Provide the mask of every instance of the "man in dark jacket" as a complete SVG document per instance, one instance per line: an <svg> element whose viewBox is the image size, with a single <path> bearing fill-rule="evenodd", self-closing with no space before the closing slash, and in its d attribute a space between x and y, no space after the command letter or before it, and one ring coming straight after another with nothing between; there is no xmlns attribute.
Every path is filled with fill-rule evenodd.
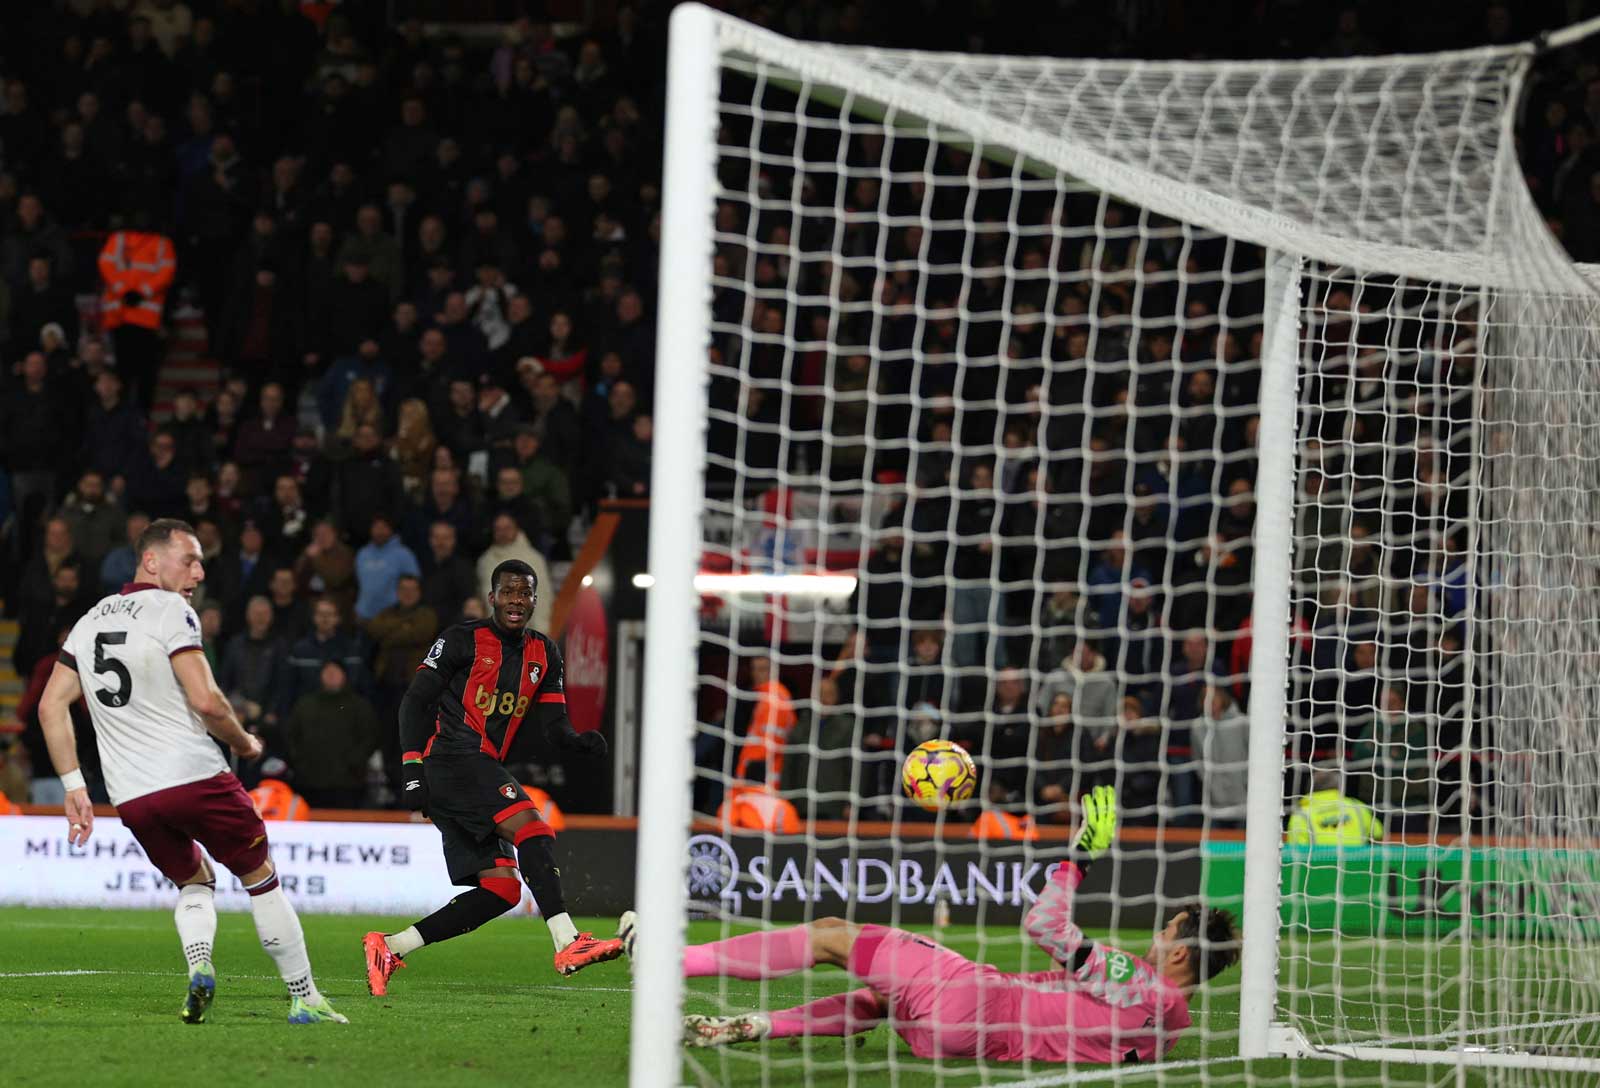
<svg viewBox="0 0 1600 1088"><path fill-rule="evenodd" d="M433 609L422 600L422 582L415 575L401 575L396 584L396 603L384 609L366 623L367 635L376 648L374 668L377 694L376 705L382 722L396 721L401 700L417 668L442 627ZM400 754L398 730L385 730L382 744L386 771L394 784L399 782Z"/></svg>
<svg viewBox="0 0 1600 1088"><path fill-rule="evenodd" d="M266 596L253 596L244 610L245 628L228 641L217 677L219 686L247 727L272 727L279 721L275 710L276 691L283 683L286 667L286 646L272 634L273 608Z"/></svg>
<svg viewBox="0 0 1600 1088"><path fill-rule="evenodd" d="M429 529L428 546L422 558L424 571L423 600L434 612L441 628L452 625L460 620L463 604L477 595L478 586L474 564L458 552L458 532L448 520L437 520Z"/></svg>
<svg viewBox="0 0 1600 1088"><path fill-rule="evenodd" d="M339 631L340 613L335 601L325 597L318 600L313 608L311 633L294 643L287 660L286 681L281 687L278 709L280 717L286 716L301 697L318 689L323 665L331 661L342 665L348 685L364 695L372 690L370 676L366 667L366 646L362 636Z"/></svg>
<svg viewBox="0 0 1600 1088"><path fill-rule="evenodd" d="M393 518L401 508L404 491L398 464L382 451L380 434L371 424L364 424L356 429L350 457L336 465L333 471L331 506L335 519L349 534L353 546L365 542L373 518L380 513Z"/></svg>
<svg viewBox="0 0 1600 1088"><path fill-rule="evenodd" d="M318 688L298 698L283 728L284 745L297 789L312 807L353 808L360 807L365 789L367 761L379 742L378 720L371 703L348 685L345 670L338 661L328 660L318 671Z"/></svg>

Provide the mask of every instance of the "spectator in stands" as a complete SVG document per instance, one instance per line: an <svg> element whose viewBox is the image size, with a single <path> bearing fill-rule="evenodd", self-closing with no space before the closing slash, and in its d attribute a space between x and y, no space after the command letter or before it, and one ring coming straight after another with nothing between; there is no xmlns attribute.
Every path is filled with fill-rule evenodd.
<svg viewBox="0 0 1600 1088"><path fill-rule="evenodd" d="M1243 827L1245 815L1248 756L1249 720L1223 685L1211 681L1205 686L1204 713L1191 721L1189 730L1194 763L1198 768L1203 788L1204 818L1210 826Z"/></svg>
<svg viewBox="0 0 1600 1088"><path fill-rule="evenodd" d="M571 472L584 449L583 433L577 412L571 402L561 395L560 381L547 371L538 374L533 380L531 422L541 429L544 452L556 463Z"/></svg>
<svg viewBox="0 0 1600 1088"><path fill-rule="evenodd" d="M345 666L337 659L327 659L317 669L317 687L296 698L282 728L287 761L293 769L297 789L313 807L355 808L361 805L365 788L367 761L379 744L378 718L371 703L351 685Z"/></svg>
<svg viewBox="0 0 1600 1088"><path fill-rule="evenodd" d="M442 626L433 608L422 601L422 581L414 574L403 574L396 581L395 602L373 616L366 624L366 632L375 649L374 666L375 702L380 722L397 722L400 700ZM384 730L381 747L386 772L392 782L397 782L400 763L399 735L397 729Z"/></svg>
<svg viewBox="0 0 1600 1088"><path fill-rule="evenodd" d="M653 421L650 415L642 413L635 416L629 434L614 438L611 447L611 461L604 493L615 498L634 499L649 496L651 476L651 444L653 437Z"/></svg>
<svg viewBox="0 0 1600 1088"><path fill-rule="evenodd" d="M398 583L403 576L421 578L416 556L396 537L393 516L380 512L374 515L370 524L368 543L357 552L355 558L356 576L359 588L353 611L360 622L369 623L381 612L396 604Z"/></svg>
<svg viewBox="0 0 1600 1088"><path fill-rule="evenodd" d="M280 718L285 717L302 695L318 690L321 666L329 661L341 663L349 686L362 693L372 690L366 665L367 647L361 634L341 632L341 612L336 602L327 597L320 597L313 606L311 632L293 644L288 657L284 683L279 694L277 710Z"/></svg>
<svg viewBox="0 0 1600 1088"><path fill-rule="evenodd" d="M259 499L255 505L255 518L262 527L268 543L269 551L279 558L297 555L307 543L313 523L305 503L299 482L293 475L283 474L274 479L272 497Z"/></svg>
<svg viewBox="0 0 1600 1088"><path fill-rule="evenodd" d="M506 560L517 559L528 563L535 571L538 596L532 622L535 630L548 631L556 589L550 580L548 566L543 556L535 549L510 514L501 513L491 520L491 544L481 553L476 566L478 581L478 596L487 597L490 591L489 578L495 567Z"/></svg>
<svg viewBox="0 0 1600 1088"><path fill-rule="evenodd" d="M247 728L262 734L271 732L278 721L276 710L279 690L285 682L287 646L271 632L275 611L269 599L260 595L251 597L244 610L244 627L228 641L217 676L218 684Z"/></svg>
<svg viewBox="0 0 1600 1088"><path fill-rule="evenodd" d="M953 739L963 740L988 773L989 799L996 804L1008 804L1025 799L1029 776L1028 758L1033 730L1029 707L1028 683L1022 670L1007 667L995 674L993 699L989 701L988 712L977 722L982 731L964 726Z"/></svg>
<svg viewBox="0 0 1600 1088"><path fill-rule="evenodd" d="M415 498L422 492L424 482L429 476L434 451L437 445L426 405L420 398L409 398L400 404L397 417L397 428L392 447L392 455L399 467L402 485L407 496Z"/></svg>
<svg viewBox="0 0 1600 1088"><path fill-rule="evenodd" d="M494 478L494 493L486 508L486 515L491 520L503 513L513 518L526 536L541 551L548 551L551 540L540 517L539 510L530 497L524 493L522 474L516 467L507 466L499 469Z"/></svg>
<svg viewBox="0 0 1600 1088"><path fill-rule="evenodd" d="M353 540L364 541L373 518L380 513L392 519L402 506L404 492L398 465L383 452L380 430L369 422L356 427L350 456L336 465L332 476L331 511L338 524Z"/></svg>
<svg viewBox="0 0 1600 1088"><path fill-rule="evenodd" d="M775 783L781 775L785 747L789 734L796 722L792 696L781 680L773 675L772 662L763 655L751 659L749 665L749 689L754 695L755 703L748 731L739 752L735 767L736 777L761 784ZM760 764L765 774L760 778L754 777L748 770L754 764Z"/></svg>
<svg viewBox="0 0 1600 1088"><path fill-rule="evenodd" d="M440 630L461 620L461 603L477 595L478 581L473 564L458 552L458 537L454 526L448 520L434 521L429 529L424 561L423 599L435 614Z"/></svg>
<svg viewBox="0 0 1600 1088"><path fill-rule="evenodd" d="M857 729L853 713L841 705L838 683L826 675L817 681L815 701L798 711L795 724L786 738L779 793L793 801L801 815L819 819L848 819L852 808L853 753Z"/></svg>
<svg viewBox="0 0 1600 1088"><path fill-rule="evenodd" d="M286 566L279 566L270 573L268 580L268 599L273 611L271 626L271 636L287 646L291 646L311 630L311 609L305 600L299 596L297 579L293 570Z"/></svg>
<svg viewBox="0 0 1600 1088"><path fill-rule="evenodd" d="M59 643L58 636L62 629L71 627L94 601L81 584L81 567L74 557L60 563L50 574L44 595L35 593L25 598L19 615L20 630L11 658L17 675L28 676L37 662L51 655Z"/></svg>
<svg viewBox="0 0 1600 1088"><path fill-rule="evenodd" d="M161 430L150 438L145 454L133 462L126 471L126 497L129 505L147 511L155 518L180 516L184 512L186 476L177 460L177 443L169 431Z"/></svg>
<svg viewBox="0 0 1600 1088"><path fill-rule="evenodd" d="M243 620L247 602L265 599L271 573L268 562L264 535L254 522L246 522L239 532L236 541L230 543L225 540L222 554L217 562L208 567L208 582L212 593L224 607L225 626L230 630L237 630Z"/></svg>
<svg viewBox="0 0 1600 1088"><path fill-rule="evenodd" d="M12 294L10 320L12 342L25 350L39 346L41 331L48 325L59 325L67 344L76 344L79 324L77 308L70 285L55 274L48 254L38 254L28 259L26 279Z"/></svg>
<svg viewBox="0 0 1600 1088"><path fill-rule="evenodd" d="M77 486L65 501L59 515L67 525L76 550L86 571L98 573L106 556L124 542L127 515L116 502L106 494L104 477L98 471L88 470L80 475Z"/></svg>
<svg viewBox="0 0 1600 1088"><path fill-rule="evenodd" d="M95 402L90 405L84 424L84 445L82 456L86 467L95 469L114 483L146 456L148 440L144 415L138 406L126 396L122 379L116 371L105 370L94 381Z"/></svg>
<svg viewBox="0 0 1600 1088"><path fill-rule="evenodd" d="M1384 825L1367 804L1347 793L1345 770L1341 764L1319 766L1313 769L1311 791L1300 799L1289 818L1285 842L1298 846L1364 846L1384 839Z"/></svg>
<svg viewBox="0 0 1600 1088"><path fill-rule="evenodd" d="M124 543L108 552L98 568L98 589L101 594L114 593L123 585L133 581L137 572L138 558L134 551L135 544L149 524L150 517L142 511L135 511L127 516L124 534Z"/></svg>
<svg viewBox="0 0 1600 1088"><path fill-rule="evenodd" d="M1078 638L1070 647L1058 666L1047 675L1036 698L1035 709L1042 716L1047 716L1055 695L1064 692L1071 696L1074 718L1081 732L1108 731L1116 722L1120 697L1116 677L1109 669L1106 660L1087 639Z"/></svg>
<svg viewBox="0 0 1600 1088"><path fill-rule="evenodd" d="M60 436L72 432L68 389L49 380L45 355L32 350L22 359L20 381L12 385L0 405L0 460L11 474L11 503L21 517L20 532L24 540L32 535L37 515L53 505L61 463Z"/></svg>
<svg viewBox="0 0 1600 1088"><path fill-rule="evenodd" d="M543 453L543 434L535 424L523 424L517 428L513 443L514 460L510 464L522 475L522 492L530 501L536 513L538 524L543 526L550 540L550 554L557 559L566 557L566 535L571 523L573 510L569 479L565 471Z"/></svg>
<svg viewBox="0 0 1600 1088"><path fill-rule="evenodd" d="M264 486L265 481L274 479L287 470L296 429L295 421L286 413L285 388L276 382L268 382L260 388L258 413L240 424L234 447L234 455L253 488Z"/></svg>
<svg viewBox="0 0 1600 1088"><path fill-rule="evenodd" d="M1039 822L1069 822L1073 818L1067 803L1082 792L1077 785L1078 774L1076 763L1078 740L1072 717L1072 694L1059 689L1052 697L1040 726L1033 733L1030 753L1033 765L1035 814Z"/></svg>
<svg viewBox="0 0 1600 1088"><path fill-rule="evenodd" d="M331 520L325 519L314 525L310 541L294 564L294 575L301 593L328 598L339 608L341 616L348 616L353 608L357 592L354 553L340 537L338 530Z"/></svg>
<svg viewBox="0 0 1600 1088"><path fill-rule="evenodd" d="M459 546L475 547L480 540L479 517L469 496L462 492L460 472L452 468L434 468L431 473L427 492L420 501L411 505L406 514L404 538L415 554L427 546L431 525L444 520L454 528Z"/></svg>

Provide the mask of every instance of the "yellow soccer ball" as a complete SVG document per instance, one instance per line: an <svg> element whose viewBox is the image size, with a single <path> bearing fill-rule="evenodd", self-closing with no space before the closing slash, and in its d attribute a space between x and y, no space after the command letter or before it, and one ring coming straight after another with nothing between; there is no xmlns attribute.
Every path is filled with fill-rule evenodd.
<svg viewBox="0 0 1600 1088"><path fill-rule="evenodd" d="M920 807L928 811L936 811L972 798L977 784L977 772L973 760L965 749L948 740L934 739L919 744L906 758L902 766L901 779L903 792Z"/></svg>

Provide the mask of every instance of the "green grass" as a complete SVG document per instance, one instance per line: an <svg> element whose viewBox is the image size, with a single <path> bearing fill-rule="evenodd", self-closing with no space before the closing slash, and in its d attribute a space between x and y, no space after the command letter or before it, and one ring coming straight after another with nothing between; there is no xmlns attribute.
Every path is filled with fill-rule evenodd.
<svg viewBox="0 0 1600 1088"><path fill-rule="evenodd" d="M321 915L302 918L320 987L351 1020L350 1026L289 1027L284 1021L289 1003L246 914L222 914L215 956L220 990L208 1024L189 1028L178 1021L185 981L177 939L168 912L3 909L0 920L0 1084L22 1088L52 1085L153 1085L219 1079L246 1084L389 1085L570 1085L598 1088L626 1083L630 980L625 962L603 964L564 980L550 966L551 948L542 923L524 918L500 920L472 935L419 952L393 982L390 997L375 1000L366 993L359 938L367 929L397 929L409 919ZM1061 1072L1054 1067L989 1066L916 1060L889 1030L880 1028L847 1044L833 1038L695 1054L681 1082L832 1086L1002 1083ZM1438 1083L1446 1071L1390 1066L1353 1063L1272 1061L1244 1064L1233 1058L1238 998L1229 988L1194 1003L1197 1026L1170 1056L1177 1065L1129 1083L1218 1085ZM762 984L704 979L691 982L687 1011L784 1006L845 988L844 973L824 970ZM1017 966L1022 945L1011 935L982 943L982 955L1001 966ZM943 939L970 955L980 951L973 929L955 927ZM714 923L696 923L690 940L712 939L720 931ZM1149 937L1129 935L1127 946L1142 952ZM579 922L609 934L612 921ZM1033 950L1029 968L1044 967Z"/></svg>

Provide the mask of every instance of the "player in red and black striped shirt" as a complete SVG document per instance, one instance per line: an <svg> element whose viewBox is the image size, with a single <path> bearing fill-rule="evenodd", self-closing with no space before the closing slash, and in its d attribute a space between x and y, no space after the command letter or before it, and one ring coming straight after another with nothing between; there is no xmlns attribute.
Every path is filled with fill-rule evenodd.
<svg viewBox="0 0 1600 1088"><path fill-rule="evenodd" d="M412 926L396 934L368 933L364 940L370 991L381 996L403 957L419 947L468 933L519 903L519 868L555 940L555 967L563 976L621 955L622 942L578 932L566 910L553 852L554 833L503 764L520 729L540 728L567 750L603 757L606 744L599 732L576 733L566 713L561 654L552 639L528 628L538 590L536 573L525 563L511 559L497 566L491 576L491 618L451 626L430 648L402 702L399 713L404 798L409 808L425 813L440 830L451 882L474 887Z"/></svg>

